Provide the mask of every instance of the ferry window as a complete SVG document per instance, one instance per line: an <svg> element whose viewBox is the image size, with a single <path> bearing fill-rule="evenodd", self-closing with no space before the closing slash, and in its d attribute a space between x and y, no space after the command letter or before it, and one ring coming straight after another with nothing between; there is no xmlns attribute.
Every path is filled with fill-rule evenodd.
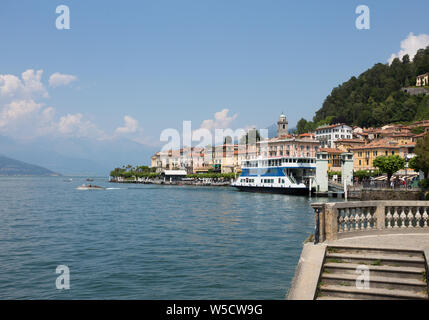
<svg viewBox="0 0 429 320"><path fill-rule="evenodd" d="M282 179L282 183L285 183L285 181L286 180Z"/></svg>

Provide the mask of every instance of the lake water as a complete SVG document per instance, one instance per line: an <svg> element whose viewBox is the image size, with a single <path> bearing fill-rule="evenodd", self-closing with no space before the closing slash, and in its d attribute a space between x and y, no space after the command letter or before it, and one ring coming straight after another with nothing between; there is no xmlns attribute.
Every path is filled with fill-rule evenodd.
<svg viewBox="0 0 429 320"><path fill-rule="evenodd" d="M65 177L0 177L0 299L283 299L291 283L304 241L313 230L314 218L310 202L327 200L295 196L247 193L224 187L206 187L109 184L106 178L98 178L92 183L113 189L101 191L79 191L74 188L86 182L84 178L73 178L73 182L65 182ZM67 265L70 271L70 290L56 290L57 265Z"/></svg>

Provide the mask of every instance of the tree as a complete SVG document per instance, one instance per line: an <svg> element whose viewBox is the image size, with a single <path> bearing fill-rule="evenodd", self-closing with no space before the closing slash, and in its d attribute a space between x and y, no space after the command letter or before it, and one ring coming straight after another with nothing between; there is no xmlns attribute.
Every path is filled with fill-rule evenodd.
<svg viewBox="0 0 429 320"><path fill-rule="evenodd" d="M308 123L306 119L302 118L297 122L297 124L296 129L298 134L301 134L306 132L306 130Z"/></svg>
<svg viewBox="0 0 429 320"><path fill-rule="evenodd" d="M375 167L379 168L380 171L387 174L387 178L389 185L392 175L399 170L404 168L405 164L405 160L398 155L392 155L390 156L380 156L374 159L373 164Z"/></svg>
<svg viewBox="0 0 429 320"><path fill-rule="evenodd" d="M348 124L363 127L383 125L394 122L410 122L429 118L428 96L411 96L400 89L405 86L414 85L417 75L429 72L429 46L424 49L419 49L413 60L406 54L401 60L395 58L390 65L379 63L356 77L352 77L332 90L323 103L322 107L317 111L313 119L315 124L325 121L328 117L332 117L331 122L344 122ZM304 126L305 122L301 121L298 127L298 133Z"/></svg>
<svg viewBox="0 0 429 320"><path fill-rule="evenodd" d="M422 171L424 174L424 178L427 179L429 174L429 136L427 133L422 139L418 140L416 144L415 151L416 156L411 159L409 164L410 168L414 169L416 171Z"/></svg>

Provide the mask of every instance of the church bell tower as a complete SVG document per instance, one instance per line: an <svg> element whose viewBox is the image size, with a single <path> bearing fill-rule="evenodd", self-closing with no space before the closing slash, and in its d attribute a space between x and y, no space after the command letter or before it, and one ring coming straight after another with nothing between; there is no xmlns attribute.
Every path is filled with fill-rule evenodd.
<svg viewBox="0 0 429 320"><path fill-rule="evenodd" d="M286 120L286 116L282 113L279 118L279 120L277 123L277 137L279 137L283 135L288 135L288 121Z"/></svg>

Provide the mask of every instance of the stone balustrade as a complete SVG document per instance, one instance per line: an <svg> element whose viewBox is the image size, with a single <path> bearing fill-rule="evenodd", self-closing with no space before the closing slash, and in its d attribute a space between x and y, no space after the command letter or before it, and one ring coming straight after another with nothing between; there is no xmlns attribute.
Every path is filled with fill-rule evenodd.
<svg viewBox="0 0 429 320"><path fill-rule="evenodd" d="M353 201L351 202L325 203L316 203L311 205L315 211L315 220L316 224L315 233L315 243L362 235L393 233L410 233L425 232L429 233L429 201Z"/></svg>

